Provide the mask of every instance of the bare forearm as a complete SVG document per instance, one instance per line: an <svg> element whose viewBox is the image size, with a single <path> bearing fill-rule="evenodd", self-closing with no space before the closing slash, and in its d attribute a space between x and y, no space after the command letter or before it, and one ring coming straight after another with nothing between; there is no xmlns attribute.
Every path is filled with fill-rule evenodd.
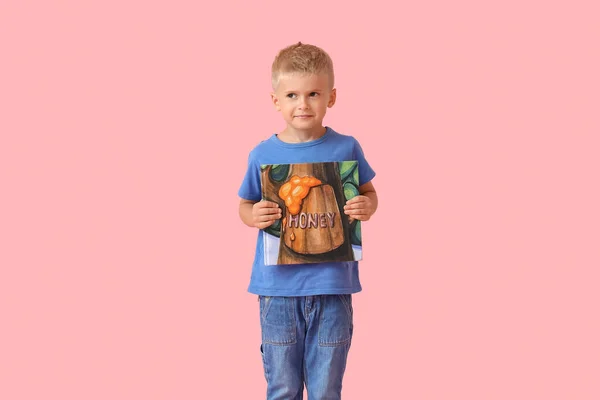
<svg viewBox="0 0 600 400"><path fill-rule="evenodd" d="M377 209L378 203L377 193L374 191L368 191L361 194L367 197L371 200L371 202L373 209L373 214L375 213Z"/></svg>
<svg viewBox="0 0 600 400"><path fill-rule="evenodd" d="M244 224L250 227L254 227L253 217L252 213L253 203L249 202L241 202L239 206L239 214L241 219Z"/></svg>

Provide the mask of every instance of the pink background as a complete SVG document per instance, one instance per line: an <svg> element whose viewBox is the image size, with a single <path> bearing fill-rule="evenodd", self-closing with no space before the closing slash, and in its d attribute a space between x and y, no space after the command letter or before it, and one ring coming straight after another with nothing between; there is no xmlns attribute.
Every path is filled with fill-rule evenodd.
<svg viewBox="0 0 600 400"><path fill-rule="evenodd" d="M0 379L0 399L264 399L265 385L259 351L260 338L257 297L246 293L256 232L239 222L237 192L251 148L284 125L269 101L270 64L278 49L299 40L324 47L334 59L339 100L326 118L327 125L358 138L378 176L373 180L381 199L377 215L363 226L365 259L361 264L363 291L354 298L356 328L344 386L344 399L600 399L600 268L599 157L600 29L597 2L468 1L351 3L345 2L206 2L27 1L0 1Z"/></svg>

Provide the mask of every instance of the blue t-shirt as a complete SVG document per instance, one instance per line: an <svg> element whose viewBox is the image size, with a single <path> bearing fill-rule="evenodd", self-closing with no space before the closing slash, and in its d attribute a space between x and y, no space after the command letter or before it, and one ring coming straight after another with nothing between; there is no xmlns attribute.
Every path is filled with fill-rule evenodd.
<svg viewBox="0 0 600 400"><path fill-rule="evenodd" d="M248 292L266 296L304 296L330 294L349 294L361 291L357 261L345 262L325 262L314 264L264 265L264 247L262 230L258 230L257 242L250 283ZM351 136L339 134L327 126L325 134L317 140L300 143L287 143L280 140L276 134L258 144L249 154L247 171L237 195L244 199L260 201L262 197L260 177L260 166L264 164L284 164L318 162L358 161L359 175L359 186L368 183L376 174L366 160L361 147L357 140Z"/></svg>

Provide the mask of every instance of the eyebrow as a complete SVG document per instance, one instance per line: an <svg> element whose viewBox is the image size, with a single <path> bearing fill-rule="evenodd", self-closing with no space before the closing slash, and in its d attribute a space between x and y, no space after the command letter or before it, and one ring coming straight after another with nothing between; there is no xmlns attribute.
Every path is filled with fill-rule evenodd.
<svg viewBox="0 0 600 400"><path fill-rule="evenodd" d="M299 92L299 90L290 90L288 91L283 92L286 94ZM306 91L308 92L321 92L324 90L320 89L315 89L311 90Z"/></svg>

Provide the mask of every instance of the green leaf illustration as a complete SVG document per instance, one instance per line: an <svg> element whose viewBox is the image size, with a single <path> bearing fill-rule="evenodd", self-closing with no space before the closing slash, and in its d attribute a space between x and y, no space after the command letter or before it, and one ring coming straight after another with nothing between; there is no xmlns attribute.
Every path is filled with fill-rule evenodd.
<svg viewBox="0 0 600 400"><path fill-rule="evenodd" d="M343 184L344 195L347 201L354 197L358 195L359 195L358 189L356 185L355 185L351 182L347 182Z"/></svg>
<svg viewBox="0 0 600 400"><path fill-rule="evenodd" d="M358 168L356 168L355 167L354 172L352 175L352 181L358 188L359 186L359 179Z"/></svg>
<svg viewBox="0 0 600 400"><path fill-rule="evenodd" d="M289 171L290 167L289 164L275 164L271 169L269 173L270 177L273 181L280 182L281 182L287 178Z"/></svg>
<svg viewBox="0 0 600 400"><path fill-rule="evenodd" d="M340 177L343 183L344 182L348 176L352 173L358 162L354 161L341 161L343 162L339 162L340 176Z"/></svg>

